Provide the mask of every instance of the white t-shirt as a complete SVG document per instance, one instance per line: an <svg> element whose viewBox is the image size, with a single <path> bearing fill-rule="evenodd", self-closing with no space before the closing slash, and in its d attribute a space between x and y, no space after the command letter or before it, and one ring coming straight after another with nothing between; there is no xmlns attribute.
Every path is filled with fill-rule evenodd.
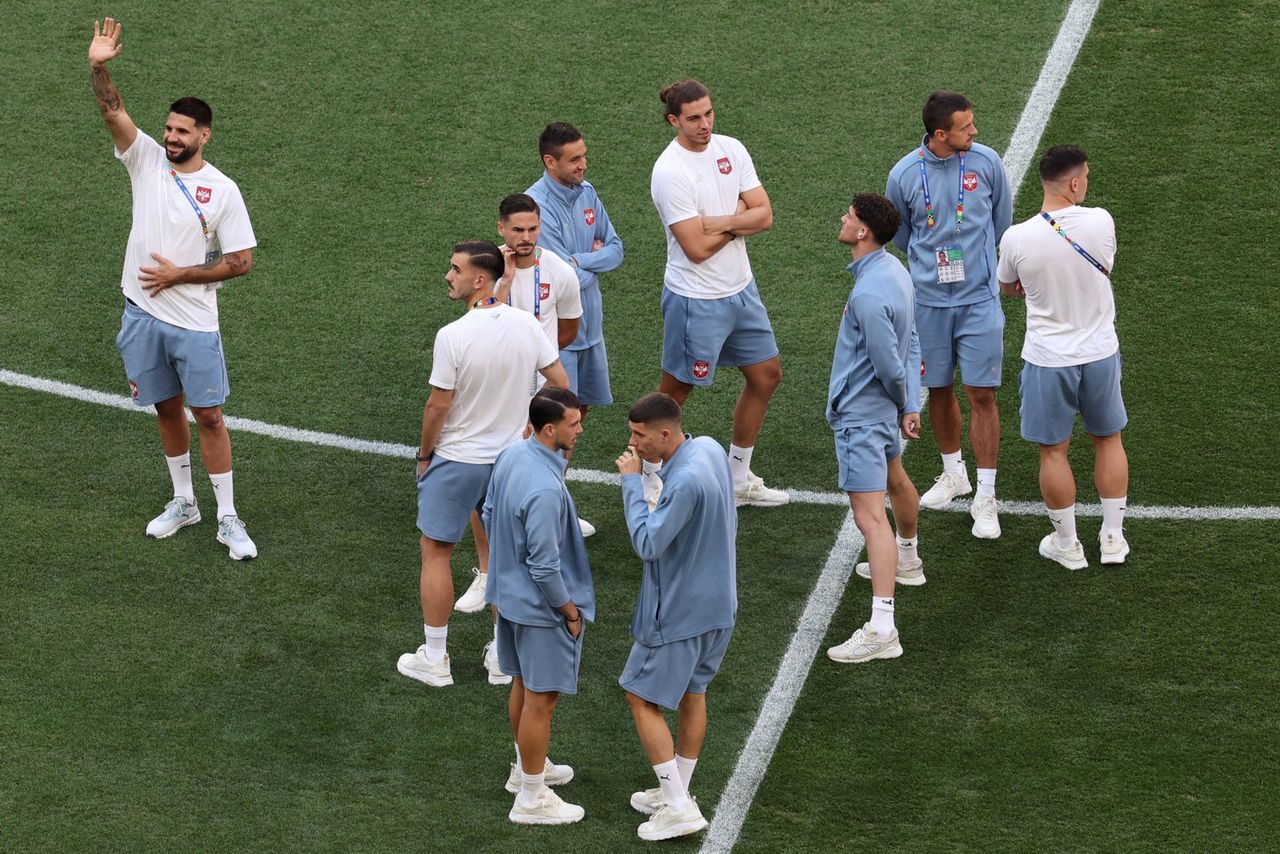
<svg viewBox="0 0 1280 854"><path fill-rule="evenodd" d="M553 364L559 359L558 351L531 314L501 303L491 308L469 310L464 316L436 331L430 386L454 392L452 404L433 452L445 459L465 463L492 463L503 449L521 438L528 416L531 394L530 375Z"/></svg>
<svg viewBox="0 0 1280 854"><path fill-rule="evenodd" d="M153 251L180 268L204 264L210 251L235 252L255 247L256 240L238 185L206 161L195 173L176 173L192 197L190 202L170 173L166 150L152 138L140 131L127 151L114 153L127 169L132 185L132 225L126 250L121 286L125 296L158 319L180 327L200 331L218 331L216 290L222 283L174 285L151 297L142 287L138 277L140 266L155 266ZM210 232L206 239L192 202L202 210Z"/></svg>
<svg viewBox="0 0 1280 854"><path fill-rule="evenodd" d="M559 256L547 249L540 248L539 274L540 290L538 305L541 326L552 344L558 348L558 320L580 318L583 314L578 277L573 268ZM533 314L535 306L534 290L535 274L532 266L525 269L516 268L510 292L509 303L513 306Z"/></svg>
<svg viewBox="0 0 1280 854"><path fill-rule="evenodd" d="M696 264L687 257L670 228L672 224L700 216L722 216L735 214L740 194L761 185L751 158L744 146L735 138L714 134L703 152L690 152L673 139L655 163L651 180L651 195L666 231L668 254L664 283L674 293L691 298L714 299L733 295L747 287L753 278L744 240L734 239L705 262Z"/></svg>
<svg viewBox="0 0 1280 854"><path fill-rule="evenodd" d="M1039 213L1024 222L1011 226L1002 237L997 275L1000 282L1020 281L1026 293L1027 330L1021 355L1029 363L1043 367L1066 367L1089 363L1115 354L1119 348L1115 328L1115 306L1111 281L1075 250ZM1073 206L1048 213L1068 236L1110 271L1113 266L1116 250L1115 226L1111 215L1104 209Z"/></svg>

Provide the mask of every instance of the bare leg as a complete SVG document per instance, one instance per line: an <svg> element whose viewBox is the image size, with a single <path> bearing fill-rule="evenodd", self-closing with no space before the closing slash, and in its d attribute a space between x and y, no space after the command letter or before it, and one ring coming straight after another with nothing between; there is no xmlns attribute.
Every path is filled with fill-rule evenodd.
<svg viewBox="0 0 1280 854"><path fill-rule="evenodd" d="M969 434L975 461L977 467L987 469L997 468L1000 432L999 416L996 401L995 389L964 386L970 405L970 425ZM958 447L958 421L957 423L957 449Z"/></svg>
<svg viewBox="0 0 1280 854"><path fill-rule="evenodd" d="M188 452L190 447L190 431L184 408L184 399L182 394L155 404L157 415L157 424L165 456L176 457Z"/></svg>
<svg viewBox="0 0 1280 854"><path fill-rule="evenodd" d="M471 514L470 520L477 556L477 566L481 573L488 573L489 545L486 533L479 513L473 510Z"/></svg>
<svg viewBox="0 0 1280 854"><path fill-rule="evenodd" d="M658 391L668 394L676 400L677 404L683 407L693 387L692 384L682 382L671 375L663 371Z"/></svg>
<svg viewBox="0 0 1280 854"><path fill-rule="evenodd" d="M907 540L916 536L919 511L919 493L907 474L900 456L889 462L888 475L888 492L897 534Z"/></svg>
<svg viewBox="0 0 1280 854"><path fill-rule="evenodd" d="M519 730L524 698L523 682L520 676L513 677L511 693L509 697L508 710L509 721L512 731L514 741L519 744Z"/></svg>
<svg viewBox="0 0 1280 854"><path fill-rule="evenodd" d="M660 708L655 704L628 692L626 696L642 746L651 765L658 765L674 760L675 754L674 745L671 734Z"/></svg>
<svg viewBox="0 0 1280 854"><path fill-rule="evenodd" d="M736 404L733 419L732 443L743 448L753 448L766 416L770 400L781 380L782 374L779 356L768 360L740 368L746 382Z"/></svg>
<svg viewBox="0 0 1280 854"><path fill-rule="evenodd" d="M953 453L960 450L961 436L961 415L958 402L952 385L929 388L929 414L933 433L940 453Z"/></svg>
<svg viewBox="0 0 1280 854"><path fill-rule="evenodd" d="M549 745L551 720L558 698L558 692L535 692L522 688L523 696L522 710L519 717L517 739L520 750L521 767L524 773L534 774L543 773Z"/></svg>
<svg viewBox="0 0 1280 854"><path fill-rule="evenodd" d="M1076 488L1074 478L1068 460L1069 439L1054 445L1040 445L1040 471L1039 476L1041 492L1047 507L1053 511L1074 506L1076 498Z"/></svg>
<svg viewBox="0 0 1280 854"><path fill-rule="evenodd" d="M687 693L682 697L679 707L677 738L677 753L684 758L697 759L704 740L707 728L706 694Z"/></svg>
<svg viewBox="0 0 1280 854"><path fill-rule="evenodd" d="M1127 496L1129 475L1127 456L1122 441L1120 432L1107 437L1090 436L1095 448L1095 484L1100 498L1121 498Z"/></svg>
<svg viewBox="0 0 1280 854"><path fill-rule="evenodd" d="M192 407L192 413L197 423L200 439L200 455L208 474L223 474L232 470L232 456L230 438L219 406L203 408Z"/></svg>
<svg viewBox="0 0 1280 854"><path fill-rule="evenodd" d="M429 626L442 627L447 625L454 599L454 590L450 560L455 544L436 541L421 535L420 539L421 555L420 596L423 613L424 623Z"/></svg>
<svg viewBox="0 0 1280 854"><path fill-rule="evenodd" d="M897 564L897 552L896 543L884 509L884 491L863 493L849 493L850 504L854 514L855 523L865 538L873 593L875 597L893 598Z"/></svg>

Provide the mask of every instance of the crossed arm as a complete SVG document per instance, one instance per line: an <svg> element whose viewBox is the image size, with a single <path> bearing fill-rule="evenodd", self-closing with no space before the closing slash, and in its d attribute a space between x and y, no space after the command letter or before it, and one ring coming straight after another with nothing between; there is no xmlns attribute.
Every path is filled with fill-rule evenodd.
<svg viewBox="0 0 1280 854"><path fill-rule="evenodd" d="M725 216L700 216L674 223L670 227L673 235L689 259L695 263L701 263L709 259L736 237L748 237L765 231L772 227L773 219L771 204L766 192L762 186L741 193L737 211L733 214Z"/></svg>

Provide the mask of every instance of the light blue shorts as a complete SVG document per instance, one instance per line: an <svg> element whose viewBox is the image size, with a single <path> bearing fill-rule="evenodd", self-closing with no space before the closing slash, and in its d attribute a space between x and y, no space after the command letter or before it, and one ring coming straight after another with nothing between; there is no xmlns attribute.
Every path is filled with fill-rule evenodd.
<svg viewBox="0 0 1280 854"><path fill-rule="evenodd" d="M864 426L837 428L835 432L835 445L839 471L839 488L846 493L857 493L887 491L888 462L897 458L902 454L901 434L898 420L892 420Z"/></svg>
<svg viewBox="0 0 1280 854"><path fill-rule="evenodd" d="M694 299L678 295L664 287L661 302L664 320L662 370L678 380L697 386L710 386L718 365L739 367L757 364L778 356L779 352L767 312L760 298L756 284L754 279L745 289L734 295L717 299Z"/></svg>
<svg viewBox="0 0 1280 854"><path fill-rule="evenodd" d="M613 404L609 377L607 355L603 338L599 343L588 348L579 350L560 350L561 362L568 376L570 388L584 406Z"/></svg>
<svg viewBox="0 0 1280 854"><path fill-rule="evenodd" d="M718 671L732 636L733 628L728 627L683 640L652 647L635 642L618 682L625 690L648 701L668 709L677 709L685 693L703 694Z"/></svg>
<svg viewBox="0 0 1280 854"><path fill-rule="evenodd" d="M1120 432L1127 424L1127 415L1121 394L1122 366L1120 354L1116 353L1109 357L1082 365L1057 368L1035 366L1025 361L1020 377L1021 415L1021 434L1025 440L1047 445L1058 444L1070 438L1076 414L1080 413L1086 430L1090 435L1104 437Z"/></svg>
<svg viewBox="0 0 1280 854"><path fill-rule="evenodd" d="M571 695L576 693L585 627L575 640L565 626L546 627L525 625L509 621L499 613L496 625L497 651L500 669L507 675L521 678L526 689L538 693L556 692Z"/></svg>
<svg viewBox="0 0 1280 854"><path fill-rule="evenodd" d="M999 299L994 297L988 300L970 305L951 307L936 307L917 304L915 320L924 366L923 386L927 388L948 387L954 382L956 367L960 368L963 385L992 389L1001 385L1005 317Z"/></svg>
<svg viewBox="0 0 1280 854"><path fill-rule="evenodd" d="M122 357L134 404L146 407L184 394L188 405L199 408L219 406L229 397L229 381L219 332L205 332L186 329L160 320L134 304L126 302L116 346Z"/></svg>
<svg viewBox="0 0 1280 854"><path fill-rule="evenodd" d="M417 480L418 528L423 535L435 541L455 544L461 540L468 526L471 512L482 508L494 464L473 464L456 462L434 456L425 472Z"/></svg>

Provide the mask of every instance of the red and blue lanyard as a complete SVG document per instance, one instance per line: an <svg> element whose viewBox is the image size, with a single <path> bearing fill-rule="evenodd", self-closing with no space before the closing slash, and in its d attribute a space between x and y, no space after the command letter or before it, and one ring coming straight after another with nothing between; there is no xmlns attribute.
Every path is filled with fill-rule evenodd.
<svg viewBox="0 0 1280 854"><path fill-rule="evenodd" d="M193 209L200 223L204 238L207 240L209 236L209 230L206 218L203 212L194 198L172 165L169 163L168 168L169 173Z"/></svg>
<svg viewBox="0 0 1280 854"><path fill-rule="evenodd" d="M1091 264L1105 276L1109 278L1109 271L1097 260L1081 246L1072 239L1056 221L1052 218L1048 212L1041 211L1040 216L1082 257Z"/></svg>
<svg viewBox="0 0 1280 854"><path fill-rule="evenodd" d="M927 219L927 226L931 229L935 227L935 217L928 183L924 149L922 146L917 152ZM964 154L962 150L959 154L959 168L958 191L956 210L956 231L959 232L963 220L964 200Z"/></svg>
<svg viewBox="0 0 1280 854"><path fill-rule="evenodd" d="M541 248L535 248L534 255L534 261L533 314L536 319L540 319L541 288L540 287L540 262ZM511 305L511 297L508 293L508 304Z"/></svg>

